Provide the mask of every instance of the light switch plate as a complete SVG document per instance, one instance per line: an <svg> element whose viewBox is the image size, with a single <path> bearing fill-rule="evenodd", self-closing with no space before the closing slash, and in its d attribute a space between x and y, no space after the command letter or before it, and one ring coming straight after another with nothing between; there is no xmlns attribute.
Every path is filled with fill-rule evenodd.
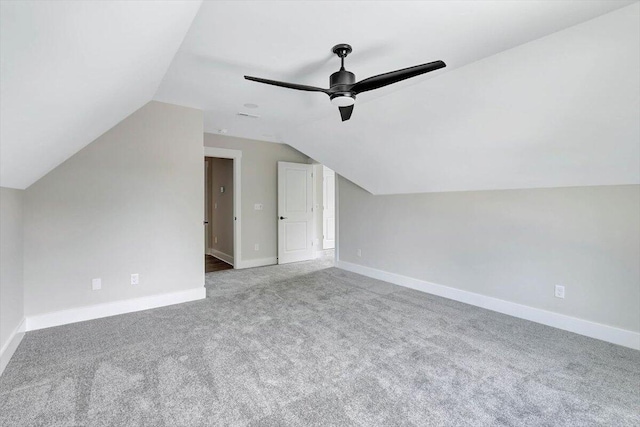
<svg viewBox="0 0 640 427"><path fill-rule="evenodd" d="M131 284L134 285L138 285L139 283L139 274L135 273L136 274L131 274Z"/></svg>
<svg viewBox="0 0 640 427"><path fill-rule="evenodd" d="M92 290L96 291L101 289L101 278L96 278L92 279Z"/></svg>

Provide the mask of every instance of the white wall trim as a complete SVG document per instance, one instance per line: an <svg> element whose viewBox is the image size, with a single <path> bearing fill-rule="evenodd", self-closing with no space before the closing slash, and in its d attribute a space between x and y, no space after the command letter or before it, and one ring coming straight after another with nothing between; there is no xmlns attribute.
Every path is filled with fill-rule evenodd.
<svg viewBox="0 0 640 427"><path fill-rule="evenodd" d="M339 231L340 216L339 201L340 197L339 192L339 180L343 178L336 172L334 181L335 189L335 228L334 259L334 263L337 267L339 260L339 254L340 250L339 239L340 234Z"/></svg>
<svg viewBox="0 0 640 427"><path fill-rule="evenodd" d="M413 278L344 261L337 260L336 267L369 277L461 302L542 324L631 348L640 351L640 333L622 329L532 307L491 297Z"/></svg>
<svg viewBox="0 0 640 427"><path fill-rule="evenodd" d="M313 171L313 179L312 177L313 187L312 195L313 201L312 203L313 207L313 240L312 244L315 248L314 259L317 257L318 251L322 251L322 240L321 235L318 235L318 223L323 221L317 217L322 214L321 203L320 203L317 189L319 182L320 175L319 170L321 170L322 165L309 158L308 163L312 165Z"/></svg>
<svg viewBox="0 0 640 427"><path fill-rule="evenodd" d="M212 157L232 159L238 158L242 158L242 151L240 150L212 147L204 146L204 157Z"/></svg>
<svg viewBox="0 0 640 427"><path fill-rule="evenodd" d="M211 254L212 256L221 260L224 262L233 266L234 264L234 258L233 256L223 252L215 249L211 249Z"/></svg>
<svg viewBox="0 0 640 427"><path fill-rule="evenodd" d="M277 264L277 257L269 257L267 258L247 260L244 260L237 265L236 268L240 269L249 268L259 267L264 266L273 265Z"/></svg>
<svg viewBox="0 0 640 427"><path fill-rule="evenodd" d="M30 331L106 317L133 312L172 305L206 298L206 290L203 286L189 290L143 297L126 300L80 307L76 308L47 313L26 317L26 331Z"/></svg>
<svg viewBox="0 0 640 427"><path fill-rule="evenodd" d="M0 376L3 373L11 358L15 352L24 336L25 331L26 319L23 317L21 321L11 334L6 342L0 350Z"/></svg>
<svg viewBox="0 0 640 427"><path fill-rule="evenodd" d="M233 240L234 244L234 251L233 258L239 265L241 262L241 210L242 202L241 198L242 154L241 150L228 149L213 147L208 147L204 147L204 157L212 157L232 159L233 163L234 185L233 184L234 210L234 236ZM233 264L235 268L241 268Z"/></svg>

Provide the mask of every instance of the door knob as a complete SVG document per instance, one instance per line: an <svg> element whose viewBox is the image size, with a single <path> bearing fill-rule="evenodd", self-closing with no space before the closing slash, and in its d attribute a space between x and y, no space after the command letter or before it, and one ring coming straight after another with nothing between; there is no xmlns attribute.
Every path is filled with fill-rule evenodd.
<svg viewBox="0 0 640 427"><path fill-rule="evenodd" d="M287 217L280 216L280 220L288 219L287 218Z"/></svg>

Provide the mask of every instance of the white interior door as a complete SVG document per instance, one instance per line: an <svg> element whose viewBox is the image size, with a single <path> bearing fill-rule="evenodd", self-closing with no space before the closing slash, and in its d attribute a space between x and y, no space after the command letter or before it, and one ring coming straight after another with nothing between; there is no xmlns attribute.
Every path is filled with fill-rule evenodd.
<svg viewBox="0 0 640 427"><path fill-rule="evenodd" d="M278 162L278 263L281 264L314 259L313 244L313 190L312 165L284 162Z"/></svg>
<svg viewBox="0 0 640 427"><path fill-rule="evenodd" d="M331 249L335 248L335 171L325 167L323 169L323 249Z"/></svg>

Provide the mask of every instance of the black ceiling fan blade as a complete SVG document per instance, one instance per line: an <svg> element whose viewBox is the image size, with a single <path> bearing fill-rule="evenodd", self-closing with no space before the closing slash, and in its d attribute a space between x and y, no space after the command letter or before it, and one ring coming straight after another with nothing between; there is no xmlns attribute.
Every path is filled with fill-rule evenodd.
<svg viewBox="0 0 640 427"><path fill-rule="evenodd" d="M354 104L349 106L343 107L339 107L340 114L343 122L344 121L349 120L352 114L354 108Z"/></svg>
<svg viewBox="0 0 640 427"><path fill-rule="evenodd" d="M414 77L445 67L447 65L442 61L436 61L402 69L382 74L368 78L354 84L351 89L356 94L376 89Z"/></svg>
<svg viewBox="0 0 640 427"><path fill-rule="evenodd" d="M310 86L284 82L249 76L244 76L244 78L248 80L266 84L287 88L305 91L316 92L320 92L328 94L328 90L326 89Z"/></svg>

